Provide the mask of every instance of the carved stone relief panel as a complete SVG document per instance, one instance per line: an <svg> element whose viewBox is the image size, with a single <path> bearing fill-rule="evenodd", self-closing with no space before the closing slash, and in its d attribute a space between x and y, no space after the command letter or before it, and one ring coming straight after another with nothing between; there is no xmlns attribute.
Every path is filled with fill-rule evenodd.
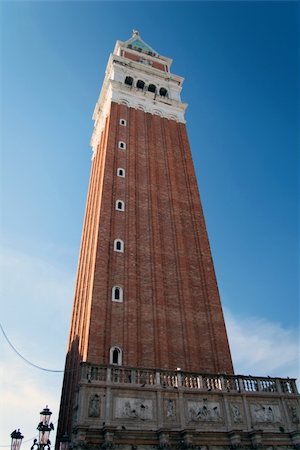
<svg viewBox="0 0 300 450"><path fill-rule="evenodd" d="M117 418L127 419L142 420L153 420L153 401L150 399L139 398L123 397L115 397L115 408L114 417Z"/></svg>
<svg viewBox="0 0 300 450"><path fill-rule="evenodd" d="M229 405L231 418L233 423L238 424L243 422L244 421L243 412L243 407L241 403L240 403L234 402L236 403L230 403Z"/></svg>
<svg viewBox="0 0 300 450"><path fill-rule="evenodd" d="M251 416L254 423L268 423L273 424L271 423L281 422L281 416L280 409L278 404L273 404L257 402L258 403L254 403L250 404L250 406Z"/></svg>
<svg viewBox="0 0 300 450"><path fill-rule="evenodd" d="M173 399L164 399L164 410L165 418L168 420L175 420L176 418L176 401Z"/></svg>
<svg viewBox="0 0 300 450"><path fill-rule="evenodd" d="M220 403L215 401L209 401L206 399L199 401L188 401L187 406L188 420L194 422L220 422L224 419L221 415Z"/></svg>
<svg viewBox="0 0 300 450"><path fill-rule="evenodd" d="M288 403L287 407L290 419L293 424L299 424L300 422L300 412L298 403L292 401Z"/></svg>
<svg viewBox="0 0 300 450"><path fill-rule="evenodd" d="M99 417L100 415L100 396L97 394L92 394L89 396L88 411L88 417Z"/></svg>

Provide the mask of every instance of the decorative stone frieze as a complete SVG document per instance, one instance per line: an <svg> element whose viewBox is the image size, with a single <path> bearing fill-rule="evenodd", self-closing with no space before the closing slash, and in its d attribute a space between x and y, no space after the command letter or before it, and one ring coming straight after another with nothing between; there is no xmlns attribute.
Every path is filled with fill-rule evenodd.
<svg viewBox="0 0 300 450"><path fill-rule="evenodd" d="M241 403L230 403L229 408L230 406L230 411L232 419L232 421L236 424L241 423L243 422L242 405Z"/></svg>
<svg viewBox="0 0 300 450"><path fill-rule="evenodd" d="M297 407L296 403L290 403L288 407L290 418L293 424L299 424L300 422L299 415L299 411Z"/></svg>
<svg viewBox="0 0 300 450"><path fill-rule="evenodd" d="M115 413L114 417L117 419L131 419L145 421L153 419L153 404L152 400L141 398L133 398L129 397L121 398L118 397L114 399L115 401Z"/></svg>
<svg viewBox="0 0 300 450"><path fill-rule="evenodd" d="M171 449L199 450L207 447L207 450L238 450L242 449L291 450L300 448L300 428L297 419L300 412L300 404L295 381L291 379L259 378L230 375L215 375L166 371L155 371L151 369L128 368L109 366L93 366L83 363L78 398L79 405L86 405L85 414L79 415L73 431L83 442L90 443L99 442L101 448L117 448L121 450L132 450L130 445L137 446L136 450ZM80 443L78 449L86 450ZM121 444L125 439L128 444ZM96 415L100 409L100 417Z"/></svg>
<svg viewBox="0 0 300 450"><path fill-rule="evenodd" d="M170 420L174 420L176 417L176 403L174 399L165 399L164 404L165 415L166 419Z"/></svg>
<svg viewBox="0 0 300 450"><path fill-rule="evenodd" d="M250 405L251 414L253 422L254 423L273 423L277 422L280 423L281 421L281 416L280 409L278 404L268 403L257 402Z"/></svg>
<svg viewBox="0 0 300 450"><path fill-rule="evenodd" d="M91 417L99 417L100 415L100 398L98 394L92 394L89 399L88 416Z"/></svg>
<svg viewBox="0 0 300 450"><path fill-rule="evenodd" d="M195 401L188 401L188 417L189 421L194 422L218 422L222 421L221 411L219 402L208 401L205 397L203 400L197 402Z"/></svg>

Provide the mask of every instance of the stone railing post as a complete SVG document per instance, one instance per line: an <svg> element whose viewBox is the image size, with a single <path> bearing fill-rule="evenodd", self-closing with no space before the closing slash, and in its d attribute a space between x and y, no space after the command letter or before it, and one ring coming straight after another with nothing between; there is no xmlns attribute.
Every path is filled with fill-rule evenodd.
<svg viewBox="0 0 300 450"><path fill-rule="evenodd" d="M156 385L160 385L160 372L157 371L155 377L155 383Z"/></svg>
<svg viewBox="0 0 300 450"><path fill-rule="evenodd" d="M262 380L258 378L256 379L257 387L257 391L261 391L263 390L262 387L262 383L261 385Z"/></svg>
<svg viewBox="0 0 300 450"><path fill-rule="evenodd" d="M294 394L298 394L298 392L297 385L295 380L291 380L292 389Z"/></svg>
<svg viewBox="0 0 300 450"><path fill-rule="evenodd" d="M224 376L220 376L219 378L220 380L221 390L224 391L226 390Z"/></svg>
<svg viewBox="0 0 300 450"><path fill-rule="evenodd" d="M239 377L238 379L238 383L240 392L243 392L244 390L243 379Z"/></svg>
<svg viewBox="0 0 300 450"><path fill-rule="evenodd" d="M276 386L276 390L278 393L282 393L282 387L279 379L277 377L275 381Z"/></svg>
<svg viewBox="0 0 300 450"><path fill-rule="evenodd" d="M197 385L198 389L203 389L203 379L201 375L198 375L197 378Z"/></svg>
<svg viewBox="0 0 300 450"><path fill-rule="evenodd" d="M177 372L177 383L178 387L181 387L182 385L182 374L181 372Z"/></svg>
<svg viewBox="0 0 300 450"><path fill-rule="evenodd" d="M131 375L131 380L129 381L133 384L136 384L136 370L134 369L131 370L131 374L130 377Z"/></svg>
<svg viewBox="0 0 300 450"><path fill-rule="evenodd" d="M111 381L111 369L109 366L107 369L106 380L108 383Z"/></svg>

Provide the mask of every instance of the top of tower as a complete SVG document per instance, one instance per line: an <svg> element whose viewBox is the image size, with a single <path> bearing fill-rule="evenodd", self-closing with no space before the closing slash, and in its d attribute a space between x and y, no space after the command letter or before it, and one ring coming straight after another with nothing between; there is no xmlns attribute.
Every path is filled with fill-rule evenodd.
<svg viewBox="0 0 300 450"><path fill-rule="evenodd" d="M135 30L133 30L133 32L132 36L129 40L125 42L125 45L129 48L137 51L141 53L145 53L151 56L158 56L157 52L151 47L146 43L143 40L140 36L140 35L139 31Z"/></svg>
<svg viewBox="0 0 300 450"><path fill-rule="evenodd" d="M164 64L167 68L169 70L172 63L172 59L165 57L161 55L142 39L140 34L138 30L132 30L132 37L126 41L117 41L114 51L114 54L120 55L123 52L120 50L127 51L126 56L130 59L135 59L135 61L138 56L141 62L150 61L150 64L152 64L151 60L152 61L158 60ZM130 53L137 56L130 57Z"/></svg>
<svg viewBox="0 0 300 450"><path fill-rule="evenodd" d="M171 73L170 68L173 60L159 54L141 38L139 31L133 30L132 37L126 41L117 41L113 52L110 56L106 69L104 82L94 112L93 117L95 124L91 145L96 153L102 130L112 102L121 104L175 121L185 123L184 114L187 104L182 103L180 96L184 79L177 75Z"/></svg>

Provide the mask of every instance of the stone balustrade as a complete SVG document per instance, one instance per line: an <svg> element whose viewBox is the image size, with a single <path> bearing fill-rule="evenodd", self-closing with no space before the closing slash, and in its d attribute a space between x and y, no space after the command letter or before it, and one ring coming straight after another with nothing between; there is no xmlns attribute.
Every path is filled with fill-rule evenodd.
<svg viewBox="0 0 300 450"><path fill-rule="evenodd" d="M188 373L181 371L168 371L149 369L130 368L118 366L93 365L86 363L81 363L81 382L92 382L114 384L125 384L145 386L161 386L162 388L195 389L203 391L216 391L244 393L259 393L298 394L295 379L287 378L258 377L238 375L214 374L208 374Z"/></svg>

